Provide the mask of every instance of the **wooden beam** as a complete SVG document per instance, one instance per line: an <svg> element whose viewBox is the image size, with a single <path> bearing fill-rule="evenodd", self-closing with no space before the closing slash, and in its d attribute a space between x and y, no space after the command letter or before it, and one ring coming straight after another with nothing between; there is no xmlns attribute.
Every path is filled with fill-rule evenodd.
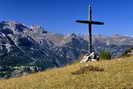
<svg viewBox="0 0 133 89"><path fill-rule="evenodd" d="M80 23L89 24L101 25L105 25L104 24L103 22L94 21L84 20L76 20L76 22Z"/></svg>

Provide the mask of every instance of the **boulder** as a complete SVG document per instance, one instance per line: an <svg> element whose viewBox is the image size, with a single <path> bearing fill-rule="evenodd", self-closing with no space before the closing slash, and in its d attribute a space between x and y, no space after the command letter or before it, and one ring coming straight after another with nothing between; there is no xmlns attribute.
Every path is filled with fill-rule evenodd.
<svg viewBox="0 0 133 89"><path fill-rule="evenodd" d="M81 63L84 63L90 61L98 61L99 60L99 56L94 52L91 53L84 56L83 55L83 59L79 62Z"/></svg>

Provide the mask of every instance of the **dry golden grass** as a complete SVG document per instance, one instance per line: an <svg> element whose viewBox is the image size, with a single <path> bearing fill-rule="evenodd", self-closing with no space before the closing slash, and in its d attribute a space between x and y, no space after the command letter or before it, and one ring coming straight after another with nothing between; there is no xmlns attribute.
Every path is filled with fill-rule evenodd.
<svg viewBox="0 0 133 89"><path fill-rule="evenodd" d="M93 62L82 64L74 63L76 64L65 66L67 67L60 68L50 69L43 72L31 74L32 75L25 76L18 78L14 78L6 80L0 80L0 89L133 89L133 57L129 57L127 58L120 58L115 60L107 61ZM86 64L96 66L101 68L105 68L103 72L98 72L88 71L88 72L84 74L74 75L73 75L70 73L78 70Z"/></svg>

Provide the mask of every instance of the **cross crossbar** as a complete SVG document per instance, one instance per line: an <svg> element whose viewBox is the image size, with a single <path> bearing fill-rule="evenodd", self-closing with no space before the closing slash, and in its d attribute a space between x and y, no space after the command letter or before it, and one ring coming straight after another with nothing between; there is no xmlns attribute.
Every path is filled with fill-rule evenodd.
<svg viewBox="0 0 133 89"><path fill-rule="evenodd" d="M105 25L104 24L103 22L94 21L84 20L77 20L76 22L80 23L89 24L101 25Z"/></svg>

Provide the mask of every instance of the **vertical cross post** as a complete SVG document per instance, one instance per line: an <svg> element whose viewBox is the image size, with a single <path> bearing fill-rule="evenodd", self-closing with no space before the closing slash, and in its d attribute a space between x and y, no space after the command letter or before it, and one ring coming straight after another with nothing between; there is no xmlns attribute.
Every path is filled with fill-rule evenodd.
<svg viewBox="0 0 133 89"><path fill-rule="evenodd" d="M93 24L89 23L89 29L88 27L89 32L89 36L90 44L90 52L91 54L93 50L92 47L92 25ZM92 21L92 10L91 6L89 6L90 16L89 20Z"/></svg>

